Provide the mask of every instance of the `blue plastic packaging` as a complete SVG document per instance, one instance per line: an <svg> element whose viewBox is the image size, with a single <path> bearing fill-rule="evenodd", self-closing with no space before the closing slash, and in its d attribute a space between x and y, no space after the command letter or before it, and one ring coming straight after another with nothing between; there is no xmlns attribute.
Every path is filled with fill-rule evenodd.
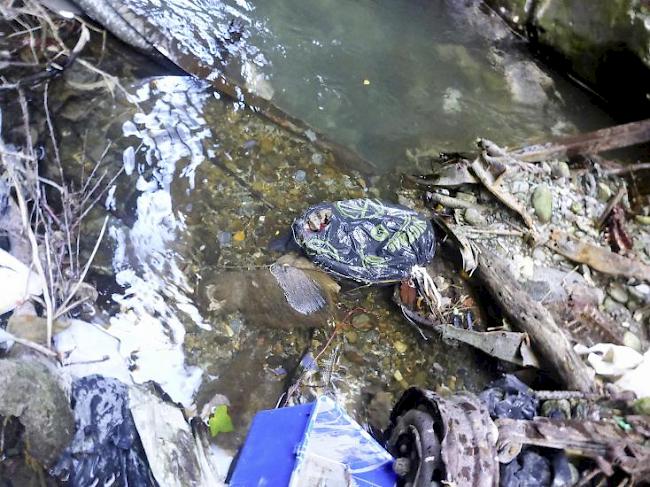
<svg viewBox="0 0 650 487"><path fill-rule="evenodd" d="M229 485L233 487L281 486L302 487L310 485L337 486L341 485L391 487L396 485L397 478L392 469L393 457L386 451L341 408L330 398L322 396L315 403L260 412L255 417L232 474Z"/></svg>

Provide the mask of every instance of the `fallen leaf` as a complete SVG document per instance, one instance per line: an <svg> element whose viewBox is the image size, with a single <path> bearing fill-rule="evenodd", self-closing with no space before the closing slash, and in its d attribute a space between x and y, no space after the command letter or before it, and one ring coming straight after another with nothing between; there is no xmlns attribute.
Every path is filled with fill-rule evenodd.
<svg viewBox="0 0 650 487"><path fill-rule="evenodd" d="M228 433L234 431L232 420L228 414L227 407L224 403L216 408L213 414L209 419L208 424L211 436L215 437L220 433Z"/></svg>

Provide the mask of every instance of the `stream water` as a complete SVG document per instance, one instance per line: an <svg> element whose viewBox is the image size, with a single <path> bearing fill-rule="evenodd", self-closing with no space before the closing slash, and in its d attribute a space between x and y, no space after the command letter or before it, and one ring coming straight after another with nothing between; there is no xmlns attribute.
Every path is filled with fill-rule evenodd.
<svg viewBox="0 0 650 487"><path fill-rule="evenodd" d="M231 299L243 302L236 313L224 313L208 293L210 284L237 281L243 273L266 267L281 255L267 247L306 206L320 201L369 196L394 200L400 172L417 169L411 153L445 150L471 150L475 137L488 137L504 145L608 125L609 120L584 93L559 76L534 63L514 37L497 21L473 7L460 7L438 0L394 1L283 0L254 4L239 0L190 15L179 0L165 2L169 15L150 15L152 24L166 20L181 47L197 50L207 34L227 28L229 16L243 19L247 57L242 76L273 103L377 164L376 174L363 180L351 166L342 171L327 154L283 130L240 103L217 94L209 83L189 77L164 75L110 38L101 68L116 74L123 88L79 90L78 84L96 80L95 75L76 65L49 92L65 166L71 177L88 174L96 164L110 177L117 175L104 205L97 205L86 221L86 256L106 214L110 215L107 235L93 266L93 279L100 290L99 314L95 318L120 340L119 353L128 360L130 374L137 383L155 379L174 400L199 407L217 393L229 399L236 432L219 436L217 441L231 448L241 443L253 412L276 405L306 350L316 355L330 338L331 327L310 331L293 323L278 322L275 329L255 318L255 295L234 296L241 289L233 285ZM357 307L356 325L340 331L323 355L321 367L329 370L323 390L334 391L361 422L376 422L408 383L431 388L479 388L497 372L482 356L434 338L425 342L391 302L389 289L346 289L340 297L335 322ZM134 9L143 8L147 2L133 1ZM184 24L170 21L186 15ZM203 9L203 2L193 2L193 8Z"/></svg>

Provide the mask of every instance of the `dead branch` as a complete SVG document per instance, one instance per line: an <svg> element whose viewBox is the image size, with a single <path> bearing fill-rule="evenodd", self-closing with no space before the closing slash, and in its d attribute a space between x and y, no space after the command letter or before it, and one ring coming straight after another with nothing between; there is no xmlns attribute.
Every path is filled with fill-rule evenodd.
<svg viewBox="0 0 650 487"><path fill-rule="evenodd" d="M527 227L535 232L535 226L532 219L524 207L510 194L503 191L498 185L493 182L491 175L484 169L479 157L471 163L470 167L473 173L485 188L502 203L513 211L520 215Z"/></svg>
<svg viewBox="0 0 650 487"><path fill-rule="evenodd" d="M529 162L538 162L558 158L563 159L582 155L597 154L604 151L618 149L650 141L650 119L644 120L606 128L545 143L527 146L508 152L519 160Z"/></svg>
<svg viewBox="0 0 650 487"><path fill-rule="evenodd" d="M480 247L482 253L475 276L478 280L491 294L507 319L516 328L525 333L530 337L533 348L544 362L540 365L555 372L558 377L568 388L588 392L597 392L593 377L588 368L576 354L567 338L546 309L527 294L512 275L501 257L484 247Z"/></svg>

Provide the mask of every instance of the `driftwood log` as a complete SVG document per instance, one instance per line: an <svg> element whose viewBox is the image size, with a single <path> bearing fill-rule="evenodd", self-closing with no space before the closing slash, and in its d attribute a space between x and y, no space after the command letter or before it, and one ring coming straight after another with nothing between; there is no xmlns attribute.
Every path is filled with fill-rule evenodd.
<svg viewBox="0 0 650 487"><path fill-rule="evenodd" d="M589 368L581 360L573 349L567 337L558 326L549 312L539 303L535 301L522 289L501 258L484 247L480 247L481 253L477 270L474 275L493 297L505 316L513 326L530 337L533 348L542 362L541 366L554 371L567 388L584 392L597 392L597 387Z"/></svg>

